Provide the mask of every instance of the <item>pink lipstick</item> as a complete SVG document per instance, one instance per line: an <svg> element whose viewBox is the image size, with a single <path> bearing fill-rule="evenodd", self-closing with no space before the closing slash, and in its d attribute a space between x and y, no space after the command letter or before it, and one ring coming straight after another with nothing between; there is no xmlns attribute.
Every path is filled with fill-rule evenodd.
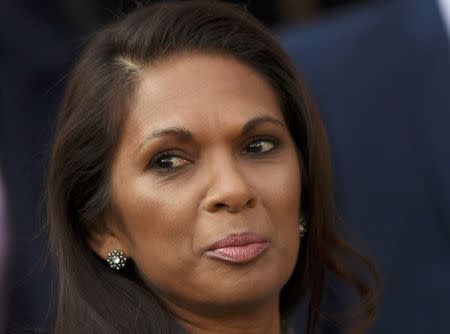
<svg viewBox="0 0 450 334"><path fill-rule="evenodd" d="M246 263L251 261L261 255L268 247L269 243L265 238L253 233L244 233L240 234L233 234L223 239L222 239L208 247L206 254L210 257L228 262L237 263Z"/></svg>

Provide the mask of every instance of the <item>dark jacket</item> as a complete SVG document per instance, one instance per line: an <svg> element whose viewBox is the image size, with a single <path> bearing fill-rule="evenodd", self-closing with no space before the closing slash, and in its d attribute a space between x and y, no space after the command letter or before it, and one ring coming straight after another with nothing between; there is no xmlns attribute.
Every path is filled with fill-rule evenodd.
<svg viewBox="0 0 450 334"><path fill-rule="evenodd" d="M450 59L449 40L437 4L431 0L384 1L369 8L356 8L309 26L293 27L280 33L283 44L307 79L325 122L332 148L338 203L348 227L367 242L385 280L385 287L380 306L380 312L373 333L450 333L450 80Z"/></svg>

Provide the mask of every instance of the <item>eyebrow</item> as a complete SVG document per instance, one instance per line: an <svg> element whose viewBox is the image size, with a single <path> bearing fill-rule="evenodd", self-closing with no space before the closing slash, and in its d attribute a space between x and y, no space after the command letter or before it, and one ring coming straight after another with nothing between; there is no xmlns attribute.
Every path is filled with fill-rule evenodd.
<svg viewBox="0 0 450 334"><path fill-rule="evenodd" d="M189 142L193 141L193 136L191 132L187 129L181 126L172 126L174 127L169 127L157 130L152 133L144 138L142 142L139 145L137 151L140 151L145 144L150 141L157 138L166 137L170 136L171 137L175 137L179 139L180 141L185 142Z"/></svg>
<svg viewBox="0 0 450 334"><path fill-rule="evenodd" d="M174 137L183 142L192 142L194 138L193 134L189 130L182 126L174 126L157 130L145 137L143 141L139 144L137 151L140 151L145 144L150 141L157 138L166 137ZM241 136L246 134L250 132L254 129L262 124L267 123L271 123L281 127L285 129L284 123L278 119L271 116L260 116L252 119L247 122L242 129Z"/></svg>
<svg viewBox="0 0 450 334"><path fill-rule="evenodd" d="M283 122L278 119L271 116L259 116L261 117L256 117L248 121L244 126L242 130L241 135L244 135L251 131L258 126L264 123L271 123L281 127L285 130L285 126Z"/></svg>

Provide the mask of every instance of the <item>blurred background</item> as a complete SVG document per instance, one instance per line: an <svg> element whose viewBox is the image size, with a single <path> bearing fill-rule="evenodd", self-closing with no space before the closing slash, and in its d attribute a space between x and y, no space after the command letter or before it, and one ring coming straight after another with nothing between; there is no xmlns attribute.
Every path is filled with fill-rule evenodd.
<svg viewBox="0 0 450 334"><path fill-rule="evenodd" d="M244 5L276 34L306 79L327 127L332 148L338 205L346 223L367 245L384 278L386 287L381 299L381 311L373 333L450 333L450 137L449 133L450 119L450 5L446 0L254 0L250 1L229 1ZM48 332L47 325L51 319L54 294L54 274L48 255L44 209L46 164L57 112L68 74L88 35L107 23L122 17L136 6L137 1L77 0L40 1L2 0L0 4L0 282L0 332L17 333ZM300 329L303 318L299 312L292 321ZM339 333L333 326L324 326L323 333ZM339 301L332 301L333 307L339 308Z"/></svg>

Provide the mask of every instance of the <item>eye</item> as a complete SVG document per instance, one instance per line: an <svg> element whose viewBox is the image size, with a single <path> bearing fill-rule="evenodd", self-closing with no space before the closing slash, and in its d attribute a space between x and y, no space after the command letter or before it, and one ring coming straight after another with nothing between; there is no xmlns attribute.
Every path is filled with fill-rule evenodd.
<svg viewBox="0 0 450 334"><path fill-rule="evenodd" d="M156 155L150 162L150 168L158 170L158 171L167 172L173 171L186 165L190 163L190 161L177 155L171 151L165 151L167 152L162 152Z"/></svg>
<svg viewBox="0 0 450 334"><path fill-rule="evenodd" d="M259 138L257 139L252 141L245 149L245 154L249 154L247 153L254 154L261 154L269 152L275 149L278 145L278 141L274 138Z"/></svg>

